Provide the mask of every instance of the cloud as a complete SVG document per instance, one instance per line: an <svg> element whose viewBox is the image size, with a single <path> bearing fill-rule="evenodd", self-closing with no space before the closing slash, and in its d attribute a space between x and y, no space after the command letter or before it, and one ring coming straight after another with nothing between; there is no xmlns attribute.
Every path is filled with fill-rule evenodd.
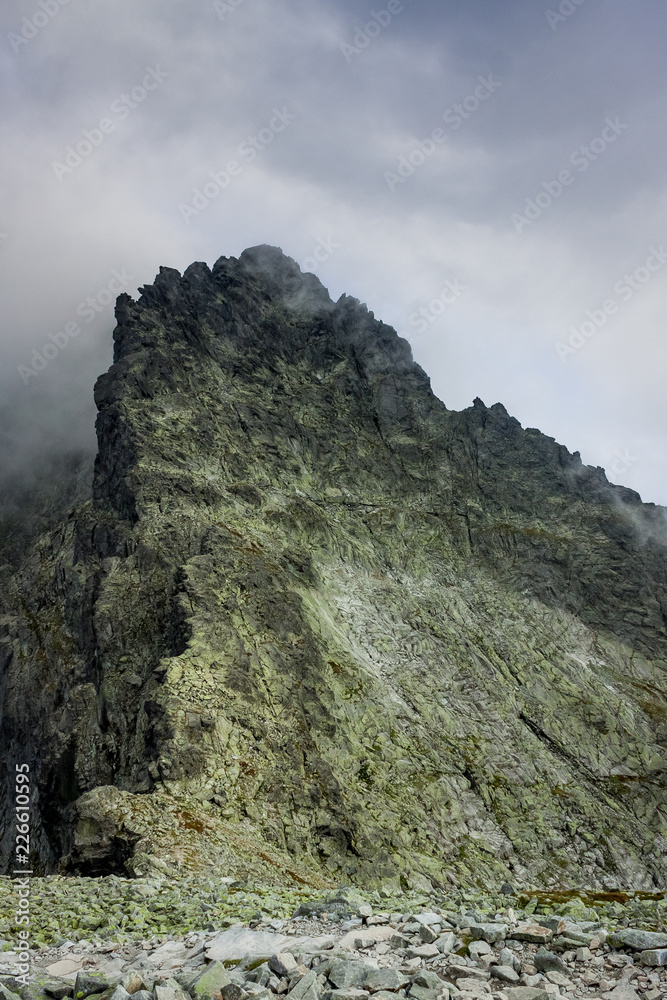
<svg viewBox="0 0 667 1000"><path fill-rule="evenodd" d="M646 499L667 503L667 456L664 443L665 275L660 271L564 365L555 346L666 238L665 134L657 127L667 85L662 48L667 10L656 0L631 8L621 0L586 0L553 30L546 13L550 4L402 0L400 11L349 61L342 49L385 3L364 8L348 0L311 5L302 0L241 0L219 9L208 1L69 0L15 52L10 40L41 7L23 0L1 14L0 77L13 96L0 128L7 169L0 199L0 291L4 303L0 345L5 464L29 467L40 449L92 441L92 382L111 360L112 307L106 307L25 386L17 369L78 315L79 304L107 287L114 270L127 270L136 286L151 281L161 263L182 270L193 261L240 254L245 247L270 242L302 262L323 244L337 244L316 271L334 298L348 291L408 338L440 397L453 409L468 405L475 396L500 401L526 426L537 426L613 476L619 453L637 456L621 476ZM242 171L186 225L178 207L232 159L243 163ZM567 168L575 180L518 234L511 218ZM411 175L390 191L384 176L440 127L447 136ZM107 118L115 127L59 181L52 166ZM246 162L238 150L270 123L277 109L287 108L295 119ZM571 159L601 136L610 117L628 125L583 171ZM436 299L449 280L467 287L420 331L409 318ZM452 113L489 74L501 84L454 128ZM141 100L134 100L149 68L159 67L162 81Z"/></svg>

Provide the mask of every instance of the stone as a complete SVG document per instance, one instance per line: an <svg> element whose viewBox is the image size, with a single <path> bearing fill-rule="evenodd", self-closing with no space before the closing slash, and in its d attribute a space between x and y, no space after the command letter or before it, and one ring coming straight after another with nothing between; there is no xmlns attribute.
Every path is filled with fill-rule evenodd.
<svg viewBox="0 0 667 1000"><path fill-rule="evenodd" d="M482 924L473 923L470 927L471 935L474 941L481 939L490 944L502 940L507 936L509 928L507 924L497 923L480 923Z"/></svg>
<svg viewBox="0 0 667 1000"><path fill-rule="evenodd" d="M432 911L424 911L413 915L412 919L423 926L429 926L442 923L442 916L439 914Z"/></svg>
<svg viewBox="0 0 667 1000"><path fill-rule="evenodd" d="M390 940L396 932L390 925L379 925L350 931L346 934L336 943L337 947L346 950L358 950L363 948L367 948L382 941Z"/></svg>
<svg viewBox="0 0 667 1000"><path fill-rule="evenodd" d="M640 954L640 960L643 965L655 967L662 966L667 966L667 948L661 948L657 949L651 949L643 950Z"/></svg>
<svg viewBox="0 0 667 1000"><path fill-rule="evenodd" d="M406 934L411 936L419 933L422 924L411 917L409 920L405 922L402 929L402 933Z"/></svg>
<svg viewBox="0 0 667 1000"><path fill-rule="evenodd" d="M389 940L388 942L379 942L382 944L387 944L391 951L392 950L404 949L411 945L411 939L406 936L401 932L395 932Z"/></svg>
<svg viewBox="0 0 667 1000"><path fill-rule="evenodd" d="M290 989L307 974L308 970L307 966L302 962L289 974L288 978ZM248 975L251 976L261 969L261 965ZM329 966L325 966L325 968L331 967L329 962Z"/></svg>
<svg viewBox="0 0 667 1000"><path fill-rule="evenodd" d="M106 957L96 960L95 966L91 966L95 971L105 975L110 982L118 983L122 977L122 974L125 969L126 964L123 958Z"/></svg>
<svg viewBox="0 0 667 1000"><path fill-rule="evenodd" d="M589 946L595 935L589 932L579 930L571 926L567 926L564 933L558 935L556 939L560 944L561 947Z"/></svg>
<svg viewBox="0 0 667 1000"><path fill-rule="evenodd" d="M508 1000L548 1000L549 994L547 991L539 987L515 986L517 987L507 987L502 990Z"/></svg>
<svg viewBox="0 0 667 1000"><path fill-rule="evenodd" d="M372 994L384 990L395 992L405 986L409 981L409 977L395 968L380 968L368 972L363 980L362 987L367 990Z"/></svg>
<svg viewBox="0 0 667 1000"><path fill-rule="evenodd" d="M121 984L117 984L114 988L107 991L103 996L108 995L110 1000L129 1000L130 995Z"/></svg>
<svg viewBox="0 0 667 1000"><path fill-rule="evenodd" d="M330 982L338 989L352 987L364 990L367 977L382 971L362 960L358 960L343 958L334 958L331 963L327 976Z"/></svg>
<svg viewBox="0 0 667 1000"><path fill-rule="evenodd" d="M363 903L358 907L357 911L357 915L361 918L367 918L373 915L373 910L371 906L367 903Z"/></svg>
<svg viewBox="0 0 667 1000"><path fill-rule="evenodd" d="M130 995L133 995L142 990L145 985L141 975L135 970L130 970L124 974L121 980L121 984Z"/></svg>
<svg viewBox="0 0 667 1000"><path fill-rule="evenodd" d="M447 932L440 935L434 943L435 943L439 953L448 954L452 952L456 946L456 935L452 932Z"/></svg>
<svg viewBox="0 0 667 1000"><path fill-rule="evenodd" d="M499 965L505 965L514 968L516 972L521 972L521 958L513 951L509 947L504 947L492 957Z"/></svg>
<svg viewBox="0 0 667 1000"><path fill-rule="evenodd" d="M455 980L459 977L466 976L477 979L481 981L485 981L489 979L489 973L483 970L473 966L463 965L458 965L455 963L450 963L447 969L447 973L451 978Z"/></svg>
<svg viewBox="0 0 667 1000"><path fill-rule="evenodd" d="M156 967L160 968L169 963L175 960L184 960L187 950L186 946L182 942L174 941L168 941L150 953L150 960Z"/></svg>
<svg viewBox="0 0 667 1000"><path fill-rule="evenodd" d="M542 944L552 939L553 935L552 931L548 928L535 924L523 924L513 928L511 935L512 939L531 943ZM519 998L514 999L519 1000Z"/></svg>
<svg viewBox="0 0 667 1000"><path fill-rule="evenodd" d="M474 978L463 977L456 982L456 988L463 993L471 993L477 996L483 996L492 993L490 986L486 983Z"/></svg>
<svg viewBox="0 0 667 1000"><path fill-rule="evenodd" d="M79 971L76 976L73 992L74 1000L84 1000L89 996L103 992L108 989L110 985L106 977L99 976L90 973Z"/></svg>
<svg viewBox="0 0 667 1000"><path fill-rule="evenodd" d="M538 924L551 930L553 934L558 934L564 932L569 922L567 918L557 915L549 915L549 916L541 918L535 921Z"/></svg>
<svg viewBox="0 0 667 1000"><path fill-rule="evenodd" d="M189 961L199 956L203 958L206 947L204 940L198 940L193 944L191 945L186 953L186 961ZM269 929L280 929L273 927ZM186 946L188 943L186 940Z"/></svg>
<svg viewBox="0 0 667 1000"><path fill-rule="evenodd" d="M538 949L533 958L533 962L537 970L541 972L556 971L567 974L568 968L563 959L555 953L548 950L542 946Z"/></svg>
<svg viewBox="0 0 667 1000"><path fill-rule="evenodd" d="M20 995L14 992L7 987L4 983L0 982L0 1000L21 1000Z"/></svg>
<svg viewBox="0 0 667 1000"><path fill-rule="evenodd" d="M64 1000L64 998L72 996L73 992L73 983L62 980L54 980L43 984L43 989L47 996L54 998L54 1000Z"/></svg>
<svg viewBox="0 0 667 1000"><path fill-rule="evenodd" d="M63 982L61 980L57 980L50 976L43 970L38 967L33 966L30 971L29 977L29 981L27 985L11 976L2 976L3 985L11 992L18 994L22 1000L44 1000L45 994L45 990L48 985L56 985Z"/></svg>
<svg viewBox="0 0 667 1000"><path fill-rule="evenodd" d="M598 985L601 980L600 974L592 969L585 969L581 974L581 979L585 986L589 986Z"/></svg>
<svg viewBox="0 0 667 1000"><path fill-rule="evenodd" d="M161 985L155 985L153 992L154 1000L187 1000L187 996L175 979L169 979Z"/></svg>
<svg viewBox="0 0 667 1000"><path fill-rule="evenodd" d="M330 990L325 991L322 996L322 1000L368 1000L369 995L368 991L362 989L351 987L346 988Z"/></svg>
<svg viewBox="0 0 667 1000"><path fill-rule="evenodd" d="M220 961L213 961L196 977L189 987L189 991L193 997L200 998L211 997L215 994L220 992L223 987L230 984L231 980L228 971Z"/></svg>
<svg viewBox="0 0 667 1000"><path fill-rule="evenodd" d="M317 996L316 984L317 982L317 974L313 969L305 974L296 985L291 989L287 995L292 1000L301 1000L310 999L313 995Z"/></svg>
<svg viewBox="0 0 667 1000"><path fill-rule="evenodd" d="M581 963L589 961L593 957L591 951L586 947L580 947L576 949L576 961Z"/></svg>
<svg viewBox="0 0 667 1000"><path fill-rule="evenodd" d="M490 969L491 976L496 978L505 983L518 983L519 979L519 975L512 966L493 965Z"/></svg>
<svg viewBox="0 0 667 1000"><path fill-rule="evenodd" d="M413 958L420 958L427 959L435 957L441 953L435 944L425 944L420 946L414 947L408 949L408 957Z"/></svg>
<svg viewBox="0 0 667 1000"><path fill-rule="evenodd" d="M552 970L546 973L546 977L548 981L558 986L569 987L572 985L571 979L558 971Z"/></svg>
<svg viewBox="0 0 667 1000"><path fill-rule="evenodd" d="M493 950L487 942L483 940L473 940L468 947L468 951L471 956L478 957L481 955L488 955L493 953Z"/></svg>
<svg viewBox="0 0 667 1000"><path fill-rule="evenodd" d="M76 957L70 956L53 963L44 969L50 976L60 977L77 972L83 967L83 958L78 956Z"/></svg>
<svg viewBox="0 0 667 1000"><path fill-rule="evenodd" d="M609 991L601 995L606 1000L637 1000L639 995L636 989L634 989L628 982L619 982Z"/></svg>
<svg viewBox="0 0 667 1000"><path fill-rule="evenodd" d="M284 951L311 953L332 948L334 943L334 937L329 935L316 937L296 935L292 936L276 934L266 931L254 931L242 926L232 927L216 935L210 943L206 951L206 957L210 960L221 962L238 961L244 959L267 960L272 956ZM338 945L342 946L341 940Z"/></svg>
<svg viewBox="0 0 667 1000"><path fill-rule="evenodd" d="M552 948L558 951L563 952L570 950L575 950L581 946L581 941L573 939L565 935L559 935L554 937L550 943Z"/></svg>
<svg viewBox="0 0 667 1000"><path fill-rule="evenodd" d="M416 1000L438 1000L441 990L435 990L413 984L410 987L408 995Z"/></svg>
<svg viewBox="0 0 667 1000"><path fill-rule="evenodd" d="M638 929L627 928L613 933L608 936L608 942L613 948L628 947L638 951L651 950L667 948L667 933L646 931Z"/></svg>
<svg viewBox="0 0 667 1000"><path fill-rule="evenodd" d="M421 970L413 976L412 985L436 991L437 992L446 985L440 976L436 973L430 970Z"/></svg>
<svg viewBox="0 0 667 1000"><path fill-rule="evenodd" d="M419 932L419 936L422 942L429 944L436 942L439 935L431 926L426 925L422 925Z"/></svg>
<svg viewBox="0 0 667 1000"><path fill-rule="evenodd" d="M265 988L268 984L272 974L268 962L263 962L258 965L254 963L250 971L245 974L246 980L246 987L248 983L253 983ZM297 967L289 978L290 987L305 976L308 971L305 965Z"/></svg>
<svg viewBox="0 0 667 1000"><path fill-rule="evenodd" d="M269 967L280 977L287 977L297 966L296 958L288 951L272 955L269 961Z"/></svg>
<svg viewBox="0 0 667 1000"><path fill-rule="evenodd" d="M246 995L245 990L235 983L231 983L221 988L221 996L222 1000L242 1000Z"/></svg>
<svg viewBox="0 0 667 1000"><path fill-rule="evenodd" d="M536 988L540 987L544 980L542 975L537 973L533 974L525 973L525 972L521 974L519 979L520 985L532 988Z"/></svg>

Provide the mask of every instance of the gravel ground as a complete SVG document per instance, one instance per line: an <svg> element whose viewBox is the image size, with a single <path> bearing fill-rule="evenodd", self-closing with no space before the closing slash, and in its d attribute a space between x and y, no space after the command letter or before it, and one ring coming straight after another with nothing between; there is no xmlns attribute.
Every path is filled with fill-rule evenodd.
<svg viewBox="0 0 667 1000"><path fill-rule="evenodd" d="M241 1000L287 995L290 1000L454 1000L544 1000L557 995L625 1000L667 998L667 902L660 893L601 898L586 894L517 896L509 890L495 895L469 891L405 895L393 889L373 893L346 887L316 899L312 893L218 881L187 881L67 878L52 876L30 882L29 955L20 952L19 924L15 922L16 889L7 878L0 880L0 918L7 929L0 954L0 1000L38 1000L93 997L105 990L104 1000L124 1000L136 993L136 1000Z"/></svg>

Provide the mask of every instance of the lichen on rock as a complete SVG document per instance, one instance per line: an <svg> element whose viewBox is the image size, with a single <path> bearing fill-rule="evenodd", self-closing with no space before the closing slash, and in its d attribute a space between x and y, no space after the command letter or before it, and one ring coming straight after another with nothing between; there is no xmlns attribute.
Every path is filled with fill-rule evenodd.
<svg viewBox="0 0 667 1000"><path fill-rule="evenodd" d="M334 303L319 282L275 248L258 247L213 265L192 264L183 275L165 267L137 301L119 296L113 366L96 384L98 450L92 496L34 543L4 590L1 649L6 762L30 752L34 784L34 864L86 875L113 871L143 875L153 868L260 872L280 884L463 882L651 888L664 881L667 811L665 778L667 554L664 514L534 429L523 429L500 404L450 411L433 394L406 341L349 296ZM9 858L11 787L3 785L4 855Z"/></svg>

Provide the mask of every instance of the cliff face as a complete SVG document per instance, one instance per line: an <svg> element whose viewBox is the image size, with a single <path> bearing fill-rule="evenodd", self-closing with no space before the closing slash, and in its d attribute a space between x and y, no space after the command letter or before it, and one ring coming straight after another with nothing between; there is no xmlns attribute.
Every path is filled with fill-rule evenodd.
<svg viewBox="0 0 667 1000"><path fill-rule="evenodd" d="M35 543L5 590L0 652L6 773L26 759L35 784L33 831L36 863L84 873L206 866L234 874L257 872L282 880L385 881L394 877L648 887L666 880L667 554L664 512L617 486L537 430L524 430L499 404L452 412L433 396L426 374L412 361L409 345L352 298L333 303L319 282L274 248L260 247L214 265L194 264L182 275L165 267L136 303L125 294L118 299L114 365L96 384L99 444L92 498ZM3 787L4 858L10 853L11 785Z"/></svg>

